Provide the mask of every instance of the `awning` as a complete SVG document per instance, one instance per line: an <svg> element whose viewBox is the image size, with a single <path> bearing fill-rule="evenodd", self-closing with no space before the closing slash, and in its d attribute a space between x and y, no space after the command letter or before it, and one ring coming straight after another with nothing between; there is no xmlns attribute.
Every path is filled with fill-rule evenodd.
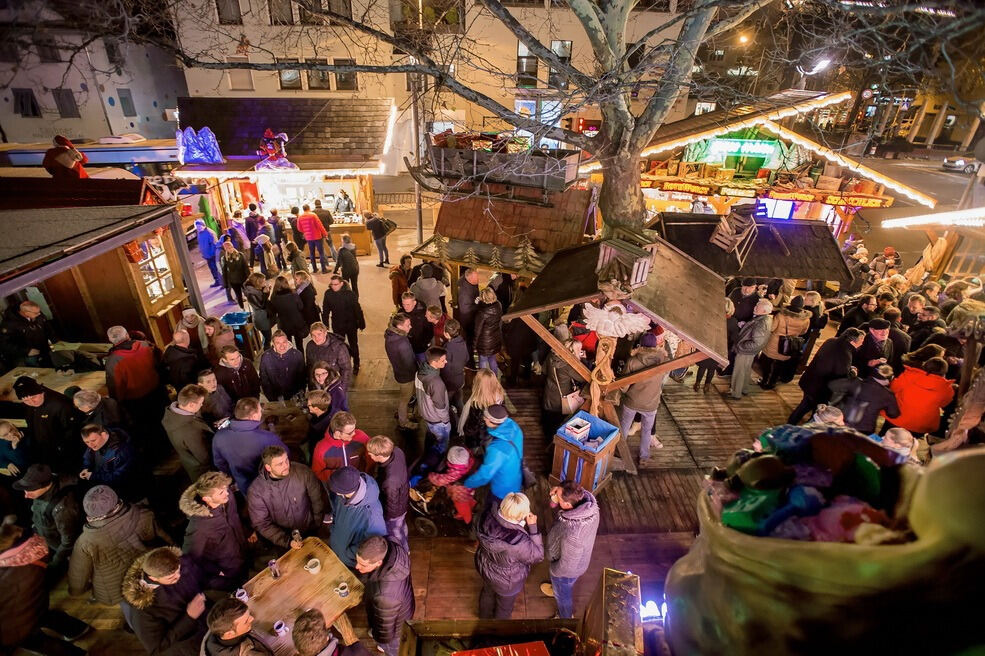
<svg viewBox="0 0 985 656"><path fill-rule="evenodd" d="M151 163L178 162L177 148L175 139L153 139L130 144L106 144L73 142L77 149L88 157L89 161L87 167L110 164ZM0 144L0 156L4 157L14 166L41 166L45 152L52 147L50 143L37 143L33 144Z"/></svg>

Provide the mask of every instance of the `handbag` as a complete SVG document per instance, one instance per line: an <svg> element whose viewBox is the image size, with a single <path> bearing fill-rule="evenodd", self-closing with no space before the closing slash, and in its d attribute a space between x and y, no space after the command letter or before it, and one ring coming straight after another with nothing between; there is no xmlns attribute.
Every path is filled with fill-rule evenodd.
<svg viewBox="0 0 985 656"><path fill-rule="evenodd" d="M397 225L396 222L388 218L380 217L379 219L384 227L384 234L389 235L397 229Z"/></svg>
<svg viewBox="0 0 985 656"><path fill-rule="evenodd" d="M561 409L563 414L573 414L579 410L584 403L585 399L580 393L580 389L576 389L568 394L560 394L560 400ZM555 370L552 366L552 372L554 376L556 384L560 393L560 384Z"/></svg>
<svg viewBox="0 0 985 656"><path fill-rule="evenodd" d="M778 351L781 355L788 356L792 356L799 355L803 349L805 341L803 337L797 336L784 335L779 337L778 347Z"/></svg>

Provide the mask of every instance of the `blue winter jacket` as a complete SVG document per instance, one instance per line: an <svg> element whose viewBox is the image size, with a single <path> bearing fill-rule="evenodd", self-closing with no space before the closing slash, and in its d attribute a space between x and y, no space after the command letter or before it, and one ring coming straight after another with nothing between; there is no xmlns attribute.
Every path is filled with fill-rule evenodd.
<svg viewBox="0 0 985 656"><path fill-rule="evenodd" d="M490 482L490 491L496 497L502 500L507 494L522 491L521 461L523 450L523 432L514 420L507 418L502 425L487 430L491 438L481 467L462 483L467 488L474 489Z"/></svg>
<svg viewBox="0 0 985 656"><path fill-rule="evenodd" d="M279 446L287 450L287 448L276 434L260 428L260 421L232 419L227 427L216 432L212 442L213 460L217 469L231 475L240 491L245 497L250 486L258 475L261 453L268 446Z"/></svg>
<svg viewBox="0 0 985 656"><path fill-rule="evenodd" d="M207 260L214 259L218 249L216 237L212 230L206 227L206 228L197 232L197 238L199 250L202 257Z"/></svg>
<svg viewBox="0 0 985 656"><path fill-rule="evenodd" d="M135 458L132 446L128 435L120 429L108 429L109 439L97 452L88 447L82 456L82 469L89 470L91 474L89 485L107 485L113 488L119 496L127 500L139 498L134 491Z"/></svg>
<svg viewBox="0 0 985 656"><path fill-rule="evenodd" d="M363 486L349 499L337 494L331 494L331 504L334 519L329 542L330 547L344 564L351 568L355 566L356 552L359 546L366 538L376 535L385 536L387 532L377 482L364 472L360 476Z"/></svg>

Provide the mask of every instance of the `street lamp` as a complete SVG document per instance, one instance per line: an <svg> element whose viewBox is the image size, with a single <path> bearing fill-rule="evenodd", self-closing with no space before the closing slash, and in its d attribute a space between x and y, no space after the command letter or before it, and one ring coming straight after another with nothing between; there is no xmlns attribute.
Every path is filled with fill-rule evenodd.
<svg viewBox="0 0 985 656"><path fill-rule="evenodd" d="M813 67L809 69L805 69L798 65L796 70L803 76L812 76L828 68L832 62L830 58L821 58L815 63Z"/></svg>
<svg viewBox="0 0 985 656"><path fill-rule="evenodd" d="M749 42L749 38L747 35L743 34L741 35L740 35L738 39L740 44L746 44Z"/></svg>

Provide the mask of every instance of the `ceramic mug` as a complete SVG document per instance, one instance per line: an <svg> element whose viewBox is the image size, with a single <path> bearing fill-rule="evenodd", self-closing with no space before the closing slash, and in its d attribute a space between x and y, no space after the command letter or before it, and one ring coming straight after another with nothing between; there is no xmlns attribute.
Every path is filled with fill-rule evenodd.
<svg viewBox="0 0 985 656"><path fill-rule="evenodd" d="M239 588L234 593L234 597L239 600L245 603L249 600L249 596L245 589Z"/></svg>
<svg viewBox="0 0 985 656"><path fill-rule="evenodd" d="M284 621L278 621L273 624L273 629L275 634L279 636L283 636L287 633L289 629Z"/></svg>
<svg viewBox="0 0 985 656"><path fill-rule="evenodd" d="M349 592L349 587L347 583L343 581L339 583L337 587L333 590L341 597L344 598L348 596Z"/></svg>
<svg viewBox="0 0 985 656"><path fill-rule="evenodd" d="M319 559L315 558L311 558L306 563L303 568L307 571L312 574L318 574L321 569L321 564Z"/></svg>

